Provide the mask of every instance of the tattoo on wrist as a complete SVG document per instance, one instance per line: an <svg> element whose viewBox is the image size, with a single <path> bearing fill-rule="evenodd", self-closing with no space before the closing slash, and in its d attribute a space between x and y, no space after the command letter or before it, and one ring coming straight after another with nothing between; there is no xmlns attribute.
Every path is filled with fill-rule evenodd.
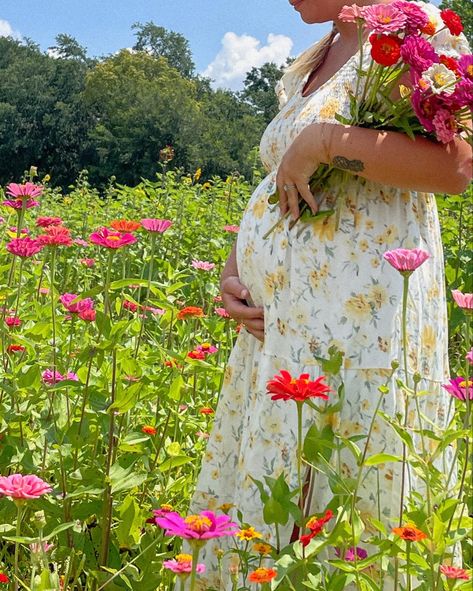
<svg viewBox="0 0 473 591"><path fill-rule="evenodd" d="M332 161L332 165L338 169L345 170L356 173L362 172L364 169L364 165L362 161L358 160L350 160L343 156L338 155L333 157Z"/></svg>

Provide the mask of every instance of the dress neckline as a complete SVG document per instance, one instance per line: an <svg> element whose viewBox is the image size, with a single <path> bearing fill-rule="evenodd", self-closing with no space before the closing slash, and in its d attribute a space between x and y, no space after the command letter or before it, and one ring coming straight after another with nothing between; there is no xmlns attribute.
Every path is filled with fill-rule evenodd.
<svg viewBox="0 0 473 591"><path fill-rule="evenodd" d="M352 55L333 75L318 87L313 90L310 94L306 95L303 94L305 85L308 79L312 72L307 73L302 79L300 83L300 87L299 92L300 96L304 99L308 99L315 95L330 83L350 64L356 59L359 59L360 49L358 49L355 54ZM365 43L363 47L367 44Z"/></svg>

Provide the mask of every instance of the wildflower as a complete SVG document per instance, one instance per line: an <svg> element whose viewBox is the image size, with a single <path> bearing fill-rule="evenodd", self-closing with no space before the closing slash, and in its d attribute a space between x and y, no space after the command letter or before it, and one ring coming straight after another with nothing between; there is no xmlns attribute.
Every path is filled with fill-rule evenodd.
<svg viewBox="0 0 473 591"><path fill-rule="evenodd" d="M260 567L254 571L249 574L248 579L251 582L256 583L260 583L258 584L269 582L274 579L277 575L277 571L272 568Z"/></svg>
<svg viewBox="0 0 473 591"><path fill-rule="evenodd" d="M111 231L104 227L102 227L97 231L92 233L89 238L92 243L111 249L116 249L135 243L137 240L135 236L129 233L122 233L115 231Z"/></svg>
<svg viewBox="0 0 473 591"><path fill-rule="evenodd" d="M371 56L375 62L383 66L390 66L395 64L399 61L401 54L400 49L402 44L402 40L396 36L392 35L382 35L372 34L369 39L371 43Z"/></svg>
<svg viewBox="0 0 473 591"><path fill-rule="evenodd" d="M198 411L203 415L210 415L214 414L215 411L210 407L203 407Z"/></svg>
<svg viewBox="0 0 473 591"><path fill-rule="evenodd" d="M458 36L463 32L464 28L461 19L457 13L450 9L445 9L440 12L442 20L445 25L449 30L452 35Z"/></svg>
<svg viewBox="0 0 473 591"><path fill-rule="evenodd" d="M16 344L10 344L7 348L7 352L12 353L18 352L22 352L26 350L26 347L22 345Z"/></svg>
<svg viewBox="0 0 473 591"><path fill-rule="evenodd" d="M123 307L124 308L131 312L136 312L138 308L138 304L135 303L129 300L124 300L123 305L122 303Z"/></svg>
<svg viewBox="0 0 473 591"><path fill-rule="evenodd" d="M187 554L179 554L173 559L164 561L163 564L164 567L170 570L178 575L189 575L192 570L192 556ZM205 565L202 563L198 563L196 566L196 572L200 574L205 572Z"/></svg>
<svg viewBox="0 0 473 591"><path fill-rule="evenodd" d="M181 320L190 317L204 317L204 313L202 308L194 306L188 306L178 311L177 316L178 319Z"/></svg>
<svg viewBox="0 0 473 591"><path fill-rule="evenodd" d="M230 318L230 316L225 308L221 307L216 307L214 310L215 313L219 316L223 318Z"/></svg>
<svg viewBox="0 0 473 591"><path fill-rule="evenodd" d="M205 353L201 351L197 350L191 350L187 355L188 358L196 360L204 360L205 358Z"/></svg>
<svg viewBox="0 0 473 591"><path fill-rule="evenodd" d="M172 221L163 219L146 218L141 220L142 226L148 231L154 233L163 233L172 225Z"/></svg>
<svg viewBox="0 0 473 591"><path fill-rule="evenodd" d="M361 10L361 14L365 22L365 27L375 33L382 34L396 32L403 28L407 21L406 15L392 4L377 4L365 6Z"/></svg>
<svg viewBox="0 0 473 591"><path fill-rule="evenodd" d="M50 291L49 288L45 287L41 287L39 290L39 293L42 295L48 295Z"/></svg>
<svg viewBox="0 0 473 591"><path fill-rule="evenodd" d="M191 264L194 269L209 271L215 268L215 264L210 262L204 261L193 260Z"/></svg>
<svg viewBox="0 0 473 591"><path fill-rule="evenodd" d="M423 539L427 538L427 535L419 529L413 525L406 526L394 528L391 530L394 534L399 536L403 539L410 542L415 541L419 541Z"/></svg>
<svg viewBox="0 0 473 591"><path fill-rule="evenodd" d="M37 542L36 542L29 544L30 551L34 554L39 554L48 552L54 548L54 544L50 544L46 541L41 542L43 543Z"/></svg>
<svg viewBox="0 0 473 591"><path fill-rule="evenodd" d="M360 547L351 547L345 551L344 560L351 562L355 562L355 556L357 560L362 560L368 557L367 551ZM341 554L340 550L337 547L335 550L336 555L340 558Z"/></svg>
<svg viewBox="0 0 473 591"><path fill-rule="evenodd" d="M276 375L273 379L267 382L267 392L272 395L271 400L293 400L297 402L303 402L311 398L321 398L327 401L328 397L327 392L331 391L329 387L323 382L326 376L321 376L315 380L309 380L309 374L302 374L297 378L293 378L289 372L285 370L281 370L280 375Z"/></svg>
<svg viewBox="0 0 473 591"><path fill-rule="evenodd" d="M10 581L9 577L4 573L0 572L0 583L9 583Z"/></svg>
<svg viewBox="0 0 473 591"><path fill-rule="evenodd" d="M254 552L255 552L261 555L270 554L271 554L272 550L272 547L268 544L261 542L258 542L254 543L252 548Z"/></svg>
<svg viewBox="0 0 473 591"><path fill-rule="evenodd" d="M3 205L17 209L21 209L23 208L28 209L39 205L39 202L34 199L42 194L43 187L30 182L28 182L22 185L15 183L11 183L7 185L6 192L7 195L14 198L3 201Z"/></svg>
<svg viewBox="0 0 473 591"><path fill-rule="evenodd" d="M470 576L466 570L452 566L448 565L441 565L440 568L441 573L445 575L447 578L456 579L469 580Z"/></svg>
<svg viewBox="0 0 473 591"><path fill-rule="evenodd" d="M383 258L403 275L409 275L427 260L430 256L427 252L421 249L405 249L399 248L384 253Z"/></svg>
<svg viewBox="0 0 473 591"><path fill-rule="evenodd" d="M53 216L41 216L36 219L36 226L40 227L45 228L50 226L61 225L63 224L63 220L59 217Z"/></svg>
<svg viewBox="0 0 473 591"><path fill-rule="evenodd" d="M241 228L237 225L226 225L222 228L227 232L232 233L238 233L240 229Z"/></svg>
<svg viewBox="0 0 473 591"><path fill-rule="evenodd" d="M254 540L252 539L262 538L262 534L254 529L255 528L251 526L243 529L240 529L236 534L236 535L240 540L249 541Z"/></svg>
<svg viewBox="0 0 473 591"><path fill-rule="evenodd" d="M199 167L194 174L194 182L197 182L201 177L202 173L202 169Z"/></svg>
<svg viewBox="0 0 473 591"><path fill-rule="evenodd" d="M36 254L41 251L43 247L42 243L38 240L26 236L22 238L14 238L6 245L6 249L12 254L19 257L24 258L30 257Z"/></svg>
<svg viewBox="0 0 473 591"><path fill-rule="evenodd" d="M233 536L238 525L232 522L229 516L225 515L217 515L211 511L204 511L199 514L191 515L184 518L178 512L169 512L163 517L156 518L156 523L165 530L165 534L169 536L178 536L190 540L195 543L204 543L209 539L225 536Z"/></svg>
<svg viewBox="0 0 473 591"><path fill-rule="evenodd" d="M45 246L57 247L58 246L70 246L73 244L72 239L70 235L70 230L63 226L50 226L45 229L45 233L38 236L38 241Z"/></svg>
<svg viewBox="0 0 473 591"><path fill-rule="evenodd" d="M463 309L468 310L473 310L473 293L463 293L459 290L452 290L452 295L457 305Z"/></svg>
<svg viewBox="0 0 473 591"><path fill-rule="evenodd" d="M20 318L17 316L7 316L5 319L5 323L10 327L16 327L20 326L22 322Z"/></svg>
<svg viewBox="0 0 473 591"><path fill-rule="evenodd" d="M449 384L441 385L445 390L454 397L462 401L466 401L468 393L468 399L473 400L473 382L462 377L457 377L449 380Z"/></svg>
<svg viewBox="0 0 473 591"><path fill-rule="evenodd" d="M110 227L119 232L129 233L133 233L141 227L140 223L136 221L123 219L114 220L110 223Z"/></svg>
<svg viewBox="0 0 473 591"><path fill-rule="evenodd" d="M0 476L0 495L7 496L16 499L33 499L38 498L44 494L49 493L52 489L47 483L35 475L28 475L24 476L20 474L14 474L6 477Z"/></svg>
<svg viewBox="0 0 473 591"><path fill-rule="evenodd" d="M79 261L82 265L87 267L90 268L94 266L96 261L92 258L83 258Z"/></svg>

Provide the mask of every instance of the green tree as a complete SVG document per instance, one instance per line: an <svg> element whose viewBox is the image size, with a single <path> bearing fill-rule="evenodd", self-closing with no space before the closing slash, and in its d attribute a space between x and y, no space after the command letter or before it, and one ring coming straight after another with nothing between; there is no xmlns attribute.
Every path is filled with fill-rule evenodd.
<svg viewBox="0 0 473 591"><path fill-rule="evenodd" d="M277 97L275 93L275 87L278 81L282 76L284 67L278 66L273 62L269 62L258 68L254 66L247 74L244 83L244 90L240 93L241 98L251 106L257 114L262 116L265 122L268 123L273 119L279 110Z"/></svg>
<svg viewBox="0 0 473 591"><path fill-rule="evenodd" d="M472 0L442 0L440 7L443 9L448 8L453 10L458 13L462 20L464 27L464 32L470 45L473 46L473 4Z"/></svg>
<svg viewBox="0 0 473 591"><path fill-rule="evenodd" d="M166 29L151 22L145 24L135 23L132 28L135 29L136 42L132 49L139 51L144 51L155 57L162 57L166 58L170 66L176 69L185 77L189 78L193 76L195 67L187 39L180 34Z"/></svg>

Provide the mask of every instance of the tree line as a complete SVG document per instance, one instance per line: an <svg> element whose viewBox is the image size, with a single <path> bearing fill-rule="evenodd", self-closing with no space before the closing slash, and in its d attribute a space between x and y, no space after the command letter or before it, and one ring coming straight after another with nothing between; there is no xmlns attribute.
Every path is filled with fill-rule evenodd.
<svg viewBox="0 0 473 591"><path fill-rule="evenodd" d="M274 87L283 70L271 62L248 72L241 92L211 88L211 80L196 74L189 42L181 35L150 22L134 24L135 44L131 50L124 49L115 54L100 58L91 58L75 38L65 34L57 35L55 46L45 53L30 39L0 38L0 184L16 180L32 165L51 175L53 184L66 187L74 181L81 170L87 169L92 183L103 186L113 175L119 183L134 185L142 178L152 178L158 168L159 152L167 145L174 147L173 165L191 171L201 167L204 177L225 176L234 171L249 175L254 164L254 147L258 145L263 129L278 111ZM473 32L473 2L469 0L443 0L441 7L453 8L461 15L470 44Z"/></svg>
<svg viewBox="0 0 473 591"><path fill-rule="evenodd" d="M0 184L17 179L32 165L51 175L52 183L65 187L74 181L81 170L88 169L91 182L101 186L113 175L119 183L132 185L155 174L160 152L167 145L174 147L173 165L191 171L201 168L204 176L226 175L235 170L248 176L254 161L254 150L267 123L274 115L277 107L273 88L283 71L273 63L250 71L241 92L211 88L211 80L197 75L188 42L183 36L151 23L134 25L136 40L132 50L125 49L104 58L91 58L75 38L64 34L57 35L55 46L45 53L29 39L0 38Z"/></svg>

